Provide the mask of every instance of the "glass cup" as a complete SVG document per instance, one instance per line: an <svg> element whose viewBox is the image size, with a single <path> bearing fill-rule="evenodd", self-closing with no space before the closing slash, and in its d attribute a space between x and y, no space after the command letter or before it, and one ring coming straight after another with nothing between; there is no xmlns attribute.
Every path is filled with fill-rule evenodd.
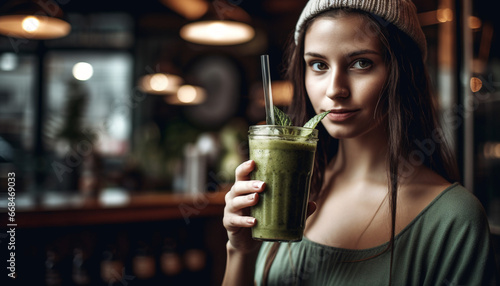
<svg viewBox="0 0 500 286"><path fill-rule="evenodd" d="M250 159L255 160L256 166L251 175L251 179L264 181L266 185L265 190L259 194L259 202L251 208L251 215L256 218L256 224L252 229L252 238L259 240L282 241L298 241L302 240L306 217L307 205L318 137L318 131L315 129L291 126L258 125L249 127L249 143Z"/></svg>

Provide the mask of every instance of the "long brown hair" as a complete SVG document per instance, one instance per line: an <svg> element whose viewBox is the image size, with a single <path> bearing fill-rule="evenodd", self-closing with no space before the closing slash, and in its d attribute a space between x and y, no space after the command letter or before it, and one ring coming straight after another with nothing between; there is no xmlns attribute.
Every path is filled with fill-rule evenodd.
<svg viewBox="0 0 500 286"><path fill-rule="evenodd" d="M304 41L305 33L315 19L326 16L333 17L355 13L365 17L370 23L370 28L380 35L380 40L385 50L385 63L389 68L389 73L384 87L381 94L376 112L387 115L388 153L388 188L391 219L391 236L387 248L383 251L391 250L390 268L392 272L393 251L398 183L400 177L408 175L412 168L422 164L433 170L451 182L459 180L458 169L450 148L444 139L434 105L429 76L421 52L415 42L407 35L391 24L366 12L352 9L333 9L320 13L306 23L300 33L297 44L291 38L286 55L286 78L292 82L294 89L293 101L287 111L294 122L299 125L304 123L316 114L306 92L305 85ZM331 137L320 123L319 128L319 139L311 187L311 199L315 200L322 196L323 190L324 173L327 165L337 153L338 140ZM265 264L263 282L265 286L269 270L280 245L276 243L270 249Z"/></svg>

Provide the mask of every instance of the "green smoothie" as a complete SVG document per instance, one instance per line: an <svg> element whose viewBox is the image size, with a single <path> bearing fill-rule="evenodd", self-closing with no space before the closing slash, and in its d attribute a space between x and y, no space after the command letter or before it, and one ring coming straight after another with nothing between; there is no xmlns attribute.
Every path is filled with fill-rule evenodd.
<svg viewBox="0 0 500 286"><path fill-rule="evenodd" d="M281 241L298 241L302 239L306 216L306 212L317 141L317 130L308 128L296 127L273 126L264 125L250 127L249 142L250 158L256 162L256 168L252 173L252 178L266 182L266 189L259 196L259 202L251 208L252 216L256 218L257 223L252 229L253 239Z"/></svg>

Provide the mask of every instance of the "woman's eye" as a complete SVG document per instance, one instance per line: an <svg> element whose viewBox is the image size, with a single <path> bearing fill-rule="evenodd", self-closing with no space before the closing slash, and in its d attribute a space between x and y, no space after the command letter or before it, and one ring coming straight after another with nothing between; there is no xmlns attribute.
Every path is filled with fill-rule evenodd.
<svg viewBox="0 0 500 286"><path fill-rule="evenodd" d="M372 61L363 59L361 59L354 62L354 64L352 66L353 68L358 69L367 69L371 67L372 65Z"/></svg>
<svg viewBox="0 0 500 286"><path fill-rule="evenodd" d="M313 62L310 64L313 70L318 71L323 71L328 68L327 67L324 63L320 62Z"/></svg>

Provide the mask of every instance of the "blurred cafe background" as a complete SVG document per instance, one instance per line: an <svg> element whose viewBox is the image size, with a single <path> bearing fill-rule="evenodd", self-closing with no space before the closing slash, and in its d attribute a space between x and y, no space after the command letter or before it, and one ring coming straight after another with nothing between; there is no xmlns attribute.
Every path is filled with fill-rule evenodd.
<svg viewBox="0 0 500 286"><path fill-rule="evenodd" d="M283 51L306 0L151 0L129 1L65 0L1 0L0 12L0 261L3 285L14 285L8 274L9 243L14 239L7 231L15 227L15 271L20 285L220 285L225 265L225 246L227 238L221 222L225 195L233 180L235 166L247 159L247 127L265 120L260 63L260 54L270 54L274 104L283 107L289 104L292 90L289 83L283 80ZM487 213L496 246L499 251L500 219L500 26L496 11L487 0L415 0L421 24L428 40L427 64L435 87L436 103L460 164L463 184L481 200ZM432 141L421 149L430 153ZM15 190L15 198L8 191L8 185Z"/></svg>

